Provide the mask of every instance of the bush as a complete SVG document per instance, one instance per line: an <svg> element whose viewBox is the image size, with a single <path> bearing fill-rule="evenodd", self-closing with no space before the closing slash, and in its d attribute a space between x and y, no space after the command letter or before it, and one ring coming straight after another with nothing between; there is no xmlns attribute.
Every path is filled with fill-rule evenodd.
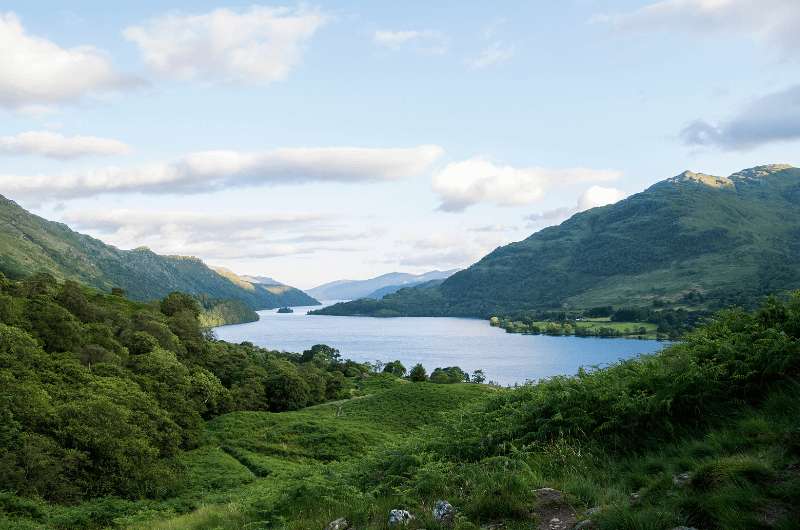
<svg viewBox="0 0 800 530"><path fill-rule="evenodd" d="M409 380L416 382L423 382L428 379L426 371L424 367L420 364L416 364L409 373Z"/></svg>

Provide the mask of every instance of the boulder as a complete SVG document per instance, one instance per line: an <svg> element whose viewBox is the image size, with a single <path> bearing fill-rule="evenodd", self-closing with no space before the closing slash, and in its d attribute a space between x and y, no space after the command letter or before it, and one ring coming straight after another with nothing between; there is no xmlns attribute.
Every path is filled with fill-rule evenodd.
<svg viewBox="0 0 800 530"><path fill-rule="evenodd" d="M538 505L544 505L561 503L564 499L564 494L561 492L552 488L540 488L533 491Z"/></svg>
<svg viewBox="0 0 800 530"><path fill-rule="evenodd" d="M432 514L435 520L441 524L445 525L449 525L453 524L455 513L455 508L448 502L444 500L438 500L433 507Z"/></svg>
<svg viewBox="0 0 800 530"><path fill-rule="evenodd" d="M691 475L689 472L685 472L673 476L673 484L678 487L683 487L691 482Z"/></svg>
<svg viewBox="0 0 800 530"><path fill-rule="evenodd" d="M338 518L331 522L326 526L325 530L347 530L350 526L349 522L344 518Z"/></svg>
<svg viewBox="0 0 800 530"><path fill-rule="evenodd" d="M389 512L389 516L388 521L389 526L404 526L408 524L414 517L409 511L402 509L394 509Z"/></svg>

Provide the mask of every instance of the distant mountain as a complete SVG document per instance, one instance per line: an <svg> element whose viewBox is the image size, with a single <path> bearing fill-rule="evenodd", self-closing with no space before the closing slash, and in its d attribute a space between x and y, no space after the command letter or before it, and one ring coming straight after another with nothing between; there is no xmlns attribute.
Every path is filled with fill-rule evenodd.
<svg viewBox="0 0 800 530"><path fill-rule="evenodd" d="M378 301L365 301L334 305L319 312L324 314L399 315L451 315L485 317L528 310L581 309L603 306L624 307L675 307L713 309L732 304L751 306L763 295L800 289L800 169L784 165L769 165L744 170L724 178L687 171L617 203L576 214L558 226L543 229L523 241L500 247L467 269L453 275L440 284L403 289Z"/></svg>
<svg viewBox="0 0 800 530"><path fill-rule="evenodd" d="M284 285L283 283L276 280L270 277L264 276L238 275L243 279L251 283L257 283L269 285Z"/></svg>
<svg viewBox="0 0 800 530"><path fill-rule="evenodd" d="M353 300L361 298L379 298L386 294L397 291L402 288L420 284L428 281L446 278L457 272L457 269L445 271L432 271L417 275L408 273L391 272L374 278L363 280L339 280L327 283L311 289L306 292L317 299L330 300ZM381 290L387 290L382 295Z"/></svg>
<svg viewBox="0 0 800 530"><path fill-rule="evenodd" d="M131 299L144 301L161 298L172 291L179 291L199 296L210 306L217 300L239 300L252 309L264 309L292 305L313 305L319 303L301 291L287 286L268 286L249 282L226 270L215 271L195 257L159 255L143 247L132 250L121 250L89 236L75 232L63 224L49 221L28 212L12 201L0 195L0 272L14 279L38 272L47 272L60 279L73 279L105 291L115 287L123 288Z"/></svg>

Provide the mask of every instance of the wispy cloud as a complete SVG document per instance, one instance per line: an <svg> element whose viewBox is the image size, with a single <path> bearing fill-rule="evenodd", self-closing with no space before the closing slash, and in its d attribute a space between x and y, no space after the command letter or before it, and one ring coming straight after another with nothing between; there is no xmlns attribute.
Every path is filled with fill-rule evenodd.
<svg viewBox="0 0 800 530"><path fill-rule="evenodd" d="M441 32L432 30L378 30L373 33L373 41L380 46L396 50L406 48L421 52L435 54L441 54L447 51L447 36Z"/></svg>
<svg viewBox="0 0 800 530"><path fill-rule="evenodd" d="M473 69L483 69L498 65L506 62L513 58L515 54L515 46L506 44L500 41L494 41L487 46L475 57L467 61L467 65Z"/></svg>
<svg viewBox="0 0 800 530"><path fill-rule="evenodd" d="M128 145L117 140L90 136L67 136L47 131L30 131L11 136L0 136L0 154L13 155L34 155L65 160L88 156L103 156L128 154L131 150Z"/></svg>
<svg viewBox="0 0 800 530"><path fill-rule="evenodd" d="M716 147L728 150L745 150L769 143L796 140L800 140L800 84L787 89L757 98L729 118L719 123L711 123L702 119L695 120L681 131L681 137L686 145Z"/></svg>
<svg viewBox="0 0 800 530"><path fill-rule="evenodd" d="M543 197L547 189L555 182L602 182L615 180L621 176L620 172L612 170L601 170L582 168L552 169L535 167L519 168L507 165L499 165L482 158L473 158L468 160L448 164L433 176L432 183L434 191L438 194L442 201L440 209L444 211L461 211L474 204L487 203L503 206L516 206L534 203Z"/></svg>
<svg viewBox="0 0 800 530"><path fill-rule="evenodd" d="M366 148L344 147L312 148L286 148L260 152L210 151L189 154L173 162L159 163L129 168L111 166L89 171L34 176L0 175L0 188L12 197L31 198L39 200L90 196L111 193L146 193L150 194L199 193L228 188L265 185L294 185L312 182L340 182L344 183L390 181L423 174L443 152L439 146L420 146L412 148Z"/></svg>
<svg viewBox="0 0 800 530"><path fill-rule="evenodd" d="M138 46L146 64L155 72L166 77L181 79L199 79L227 82L266 84L286 79L292 69L301 61L304 49L310 39L329 18L317 9L253 6L245 10L217 9L208 13L196 15L170 13L124 30L124 37Z"/></svg>
<svg viewBox="0 0 800 530"><path fill-rule="evenodd" d="M620 30L627 31L641 31L664 30L688 32L704 35L723 32L734 34L746 35L779 51L785 58L796 60L800 55L800 33L796 30L800 22L800 3L795 0L665 0L653 3L629 12L595 17L595 21L607 23Z"/></svg>
<svg viewBox="0 0 800 530"><path fill-rule="evenodd" d="M132 88L142 84L141 80L118 73L105 53L89 45L64 48L46 39L29 34L15 13L0 13L0 105L8 108L39 112L52 105L76 102L87 96L106 92Z"/></svg>

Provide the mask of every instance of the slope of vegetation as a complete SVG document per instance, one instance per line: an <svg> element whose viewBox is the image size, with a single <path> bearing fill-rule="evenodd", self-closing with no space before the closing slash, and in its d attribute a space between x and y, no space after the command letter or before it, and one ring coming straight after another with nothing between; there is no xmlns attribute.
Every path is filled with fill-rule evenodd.
<svg viewBox="0 0 800 530"><path fill-rule="evenodd" d="M161 299L173 290L216 300L239 300L255 310L292 305L318 305L317 301L294 288L263 285L242 280L231 273L223 275L207 266L198 258L179 256L161 256L145 248L121 250L88 236L73 231L63 224L51 222L32 214L0 195L0 271L10 278L19 279L38 272L48 273L61 280L70 279L106 291L119 287L132 299L142 301Z"/></svg>
<svg viewBox="0 0 800 530"><path fill-rule="evenodd" d="M102 294L71 281L60 284L50 275L40 274L16 283L0 278L0 484L24 496L39 496L51 501L71 503L107 495L131 498L165 496L179 484L180 467L175 458L184 450L198 446L205 420L233 410L292 410L328 400L350 397L354 380L369 369L362 365L341 361L334 349L315 347L304 356L266 351L250 344L234 345L213 340L205 334L198 320L200 309L193 297L173 292L160 302L144 305L118 296Z"/></svg>
<svg viewBox="0 0 800 530"><path fill-rule="evenodd" d="M321 309L318 314L352 314L378 316L438 316L505 317L524 311L559 310L583 310L600 306L714 310L734 304L753 308L764 295L794 290L800 286L800 208L800 169L783 166L761 166L723 178L685 172L615 204L578 213L560 225L541 230L525 240L499 248L469 268L451 276L438 286L403 289L378 301L357 301Z"/></svg>
<svg viewBox="0 0 800 530"><path fill-rule="evenodd" d="M198 317L200 324L203 328L211 328L225 325L252 322L259 320L259 315L243 302L236 300L228 300L212 303L209 308L204 306L202 311Z"/></svg>
<svg viewBox="0 0 800 530"><path fill-rule="evenodd" d="M558 513L571 522L591 517L592 528L668 530L680 524L705 529L797 529L800 487L800 293L784 301L770 299L757 311L727 310L659 354L508 390L476 384L433 384L415 367L409 380L397 376L406 372L397 362L387 364L382 375L367 374L368 367L340 361L332 349L320 345L300 355L270 353L247 344L231 345L201 337L190 298L174 294L157 305L144 306L40 277L14 284L3 283L0 370L4 417L0 448L0 473L8 491L0 494L0 527L25 528L123 527L149 529L320 528L342 516L357 528L386 528L388 510L401 507L416 515L408 528L444 528L430 513L437 499L446 499L457 509L453 527L467 530L500 523L506 528L547 528L554 506L542 506L540 487L559 489ZM435 379L450 383L465 374L453 368L435 371Z"/></svg>

